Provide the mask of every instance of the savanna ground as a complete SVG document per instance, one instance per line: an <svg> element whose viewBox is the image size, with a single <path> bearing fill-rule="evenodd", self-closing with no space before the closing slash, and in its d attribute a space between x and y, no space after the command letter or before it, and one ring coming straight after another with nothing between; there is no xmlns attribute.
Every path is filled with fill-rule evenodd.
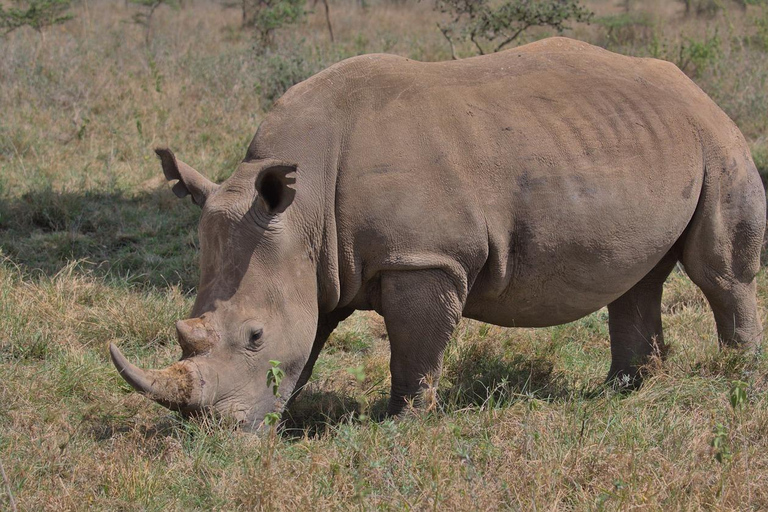
<svg viewBox="0 0 768 512"><path fill-rule="evenodd" d="M679 509L756 510L768 508L768 361L764 355L754 367L740 354L718 351L712 316L704 298L679 269L668 279L663 302L663 322L672 353L663 365L653 365L643 389L627 395L600 387L610 361L605 309L569 325L543 329L505 329L469 321L462 322L448 351L440 393L430 408L397 421L379 419L388 391L388 346L382 320L373 313L358 313L338 328L319 360L310 386L287 415L283 430L262 436L245 435L214 421L187 422L130 391L109 362L106 345L114 339L131 359L146 367L162 367L178 357L173 323L190 309L196 281L197 208L174 197L164 183L151 147L166 144L207 175L220 181L233 170L271 101L289 84L348 55L384 51L424 60L449 59L450 49L435 25L440 18L430 2L370 0L365 9L352 0L330 0L336 43L330 43L320 3L303 24L278 31L274 50L256 52L251 34L240 29L240 11L209 1L185 1L180 9L158 8L146 42L144 29L130 21L137 7L121 2L82 0L71 9L75 18L46 32L44 40L31 29L19 29L0 41L0 457L5 473L0 491L0 509L180 509L565 509L572 510ZM677 62L741 126L763 173L768 170L768 7L725 4L725 11L684 17L682 2L630 2L628 13L613 0L586 2L598 15L591 25L575 25L565 33L628 54L661 56ZM768 284L764 271L759 276L760 302L768 304ZM460 45L459 56L470 55L472 47ZM533 30L527 40L549 34Z"/></svg>

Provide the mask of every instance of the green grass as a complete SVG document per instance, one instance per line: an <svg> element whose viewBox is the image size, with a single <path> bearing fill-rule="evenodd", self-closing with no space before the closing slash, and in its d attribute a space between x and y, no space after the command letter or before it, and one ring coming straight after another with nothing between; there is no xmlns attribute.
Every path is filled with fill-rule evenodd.
<svg viewBox="0 0 768 512"><path fill-rule="evenodd" d="M169 193L151 147L170 144L177 155L217 182L231 174L270 103L289 83L348 55L383 50L423 60L446 59L451 53L435 25L438 16L427 2L370 1L367 12L351 0L330 0L337 44L329 43L322 12L310 14L305 25L278 33L277 49L261 57L252 50L250 36L238 29L239 12L210 2L186 3L181 10L158 9L149 48L140 27L130 24L131 5L98 1L77 4L74 19L49 31L43 44L33 31L20 30L0 41L0 105L4 105L0 136L0 457L8 481L0 484L0 509L9 509L12 495L19 510L402 509L736 510L768 508L768 358L754 362L737 352L718 351L711 312L701 294L681 272L673 272L665 288L662 319L671 349L666 362L652 365L645 385L637 393L618 393L601 386L611 361L605 309L571 324L545 329L505 329L465 320L460 324L446 354L443 380L424 408L397 420L383 419L389 385L387 337L382 319L373 313L358 312L338 327L321 355L308 388L286 414L284 430L257 436L241 433L227 423L209 419L187 421L132 392L110 364L106 346L116 340L129 358L147 367L162 367L180 356L173 324L190 310L197 280L197 208ZM629 15L609 1L588 1L603 23L577 26L569 34L628 54L676 57L683 41L706 42L717 28L718 47L690 70L699 85L733 117L749 141L762 176L768 175L768 60L760 7L731 8L713 18L681 17L679 2L635 2ZM734 409L729 398L738 381L746 381L746 403ZM762 305L768 298L768 279L762 272L757 283Z"/></svg>

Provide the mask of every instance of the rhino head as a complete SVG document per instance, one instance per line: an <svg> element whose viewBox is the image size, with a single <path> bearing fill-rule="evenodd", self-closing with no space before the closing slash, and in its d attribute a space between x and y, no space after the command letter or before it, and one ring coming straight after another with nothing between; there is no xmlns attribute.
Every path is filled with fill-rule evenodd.
<svg viewBox="0 0 768 512"><path fill-rule="evenodd" d="M110 345L111 357L122 377L139 392L167 407L187 414L204 411L235 419L246 428L258 428L267 413L281 411L294 389L311 351L318 315L316 270L300 231L301 222L291 222L301 214L293 209L296 164L272 160L244 161L232 176L218 186L179 160L167 149L157 149L167 179L174 182L173 191L180 198L188 195L203 209L199 227L201 278L191 318L175 323L182 354L180 361L163 370L144 370L128 362L116 346ZM285 375L276 395L266 381L272 360L278 360Z"/></svg>

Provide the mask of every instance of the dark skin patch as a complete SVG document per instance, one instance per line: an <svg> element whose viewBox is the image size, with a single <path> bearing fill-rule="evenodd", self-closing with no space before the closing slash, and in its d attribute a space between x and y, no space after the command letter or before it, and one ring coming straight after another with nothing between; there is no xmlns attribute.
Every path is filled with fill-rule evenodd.
<svg viewBox="0 0 768 512"><path fill-rule="evenodd" d="M524 171L517 179L517 183L519 187L522 191L530 191L538 187L546 185L547 181L546 177L535 178L531 178L528 171Z"/></svg>
<svg viewBox="0 0 768 512"><path fill-rule="evenodd" d="M752 253L754 247L759 247L759 242L761 231L760 226L745 220L738 222L733 231L732 239L734 268L734 272L736 279L743 283L750 283L759 269L759 259L757 255Z"/></svg>
<svg viewBox="0 0 768 512"><path fill-rule="evenodd" d="M696 179L694 177L685 188L682 193L682 197L685 199L689 199L691 196Z"/></svg>
<svg viewBox="0 0 768 512"><path fill-rule="evenodd" d="M507 265L507 272L509 279L507 286L501 295L502 299L508 296L512 291L523 270L523 263L527 256L527 245L534 237L534 233L528 224L522 219L516 219L514 223L514 230L510 236L509 258Z"/></svg>
<svg viewBox="0 0 768 512"><path fill-rule="evenodd" d="M578 191L580 196L589 197L595 197L597 193L597 189L582 176L580 175L575 175L574 179L578 185Z"/></svg>

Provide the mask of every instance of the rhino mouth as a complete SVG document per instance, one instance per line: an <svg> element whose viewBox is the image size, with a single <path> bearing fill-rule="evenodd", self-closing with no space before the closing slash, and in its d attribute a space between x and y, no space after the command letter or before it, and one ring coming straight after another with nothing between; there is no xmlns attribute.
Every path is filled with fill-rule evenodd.
<svg viewBox="0 0 768 512"><path fill-rule="evenodd" d="M115 344L110 344L109 348L111 359L122 378L138 392L172 410L188 412L202 408L202 374L197 364L189 360L182 360L162 370L144 370L129 362Z"/></svg>

